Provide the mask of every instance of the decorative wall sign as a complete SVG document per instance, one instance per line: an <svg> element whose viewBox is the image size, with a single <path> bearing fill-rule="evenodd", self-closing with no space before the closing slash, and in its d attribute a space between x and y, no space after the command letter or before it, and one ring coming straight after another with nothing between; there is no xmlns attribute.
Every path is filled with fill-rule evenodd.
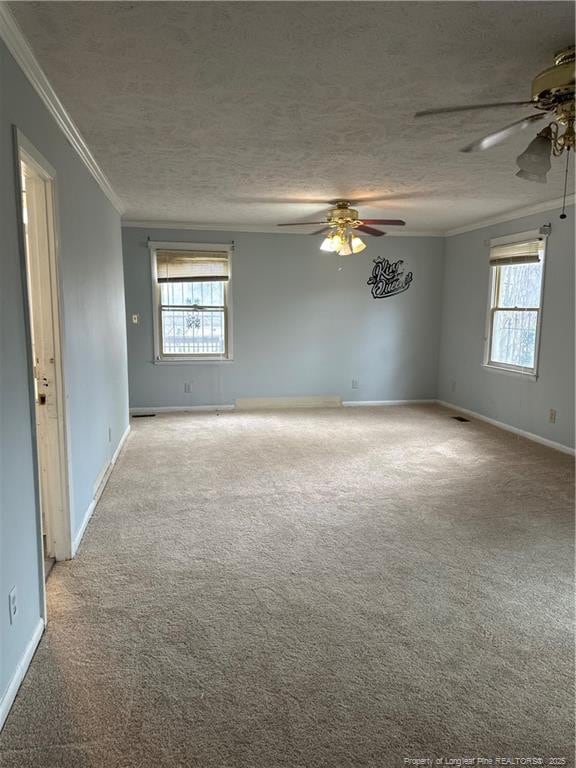
<svg viewBox="0 0 576 768"><path fill-rule="evenodd" d="M403 260L399 260L394 263L390 263L386 258L378 257L375 261L371 276L367 282L368 285L372 285L371 291L373 298L384 298L398 294L408 289L413 279L413 272L404 273Z"/></svg>

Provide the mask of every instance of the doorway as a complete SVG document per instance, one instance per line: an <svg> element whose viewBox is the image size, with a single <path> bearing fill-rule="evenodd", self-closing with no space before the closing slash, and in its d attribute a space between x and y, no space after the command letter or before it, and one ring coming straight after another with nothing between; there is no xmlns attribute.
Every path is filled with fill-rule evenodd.
<svg viewBox="0 0 576 768"><path fill-rule="evenodd" d="M60 291L59 284L55 194L56 172L20 132L16 132L21 200L21 213L30 337L30 357L33 397L42 555L41 559L45 581L55 561L71 558L71 540L66 418L62 355Z"/></svg>

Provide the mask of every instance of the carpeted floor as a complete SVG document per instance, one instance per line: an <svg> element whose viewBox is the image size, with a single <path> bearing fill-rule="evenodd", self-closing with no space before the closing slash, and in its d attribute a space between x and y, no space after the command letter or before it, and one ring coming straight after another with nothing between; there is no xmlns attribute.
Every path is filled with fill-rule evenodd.
<svg viewBox="0 0 576 768"><path fill-rule="evenodd" d="M459 423L437 406L398 407L158 416L137 421L91 522L76 561L56 565L48 584L50 622L0 739L0 767L13 768L392 768L409 765L404 758L446 757L564 757L573 765L572 626L573 475L571 458L479 422Z"/></svg>

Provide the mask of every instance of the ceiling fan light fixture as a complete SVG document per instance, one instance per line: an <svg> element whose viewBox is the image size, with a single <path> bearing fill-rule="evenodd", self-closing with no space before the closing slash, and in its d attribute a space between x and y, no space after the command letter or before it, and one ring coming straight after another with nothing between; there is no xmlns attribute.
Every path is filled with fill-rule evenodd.
<svg viewBox="0 0 576 768"><path fill-rule="evenodd" d="M357 236L353 236L351 240L351 248L353 253L358 253L362 251L366 248L366 245L361 238Z"/></svg>
<svg viewBox="0 0 576 768"><path fill-rule="evenodd" d="M342 244L338 250L338 254L342 256L347 256L352 254L353 252L349 238L347 238Z"/></svg>
<svg viewBox="0 0 576 768"><path fill-rule="evenodd" d="M332 237L332 241L334 245L334 251L339 252L340 248L341 248L345 241L344 237L338 233L334 233L331 237Z"/></svg>
<svg viewBox="0 0 576 768"><path fill-rule="evenodd" d="M519 178L525 180L544 184L547 182L546 175L542 175L528 172L523 170L519 170L515 175Z"/></svg>
<svg viewBox="0 0 576 768"><path fill-rule="evenodd" d="M536 136L530 143L524 152L519 155L516 160L520 172L516 174L519 178L542 183L546 183L546 175L551 167L552 141L549 126Z"/></svg>
<svg viewBox="0 0 576 768"><path fill-rule="evenodd" d="M320 246L320 250L327 252L335 252L337 249L336 244L334 241L335 239L333 235L328 235L323 241Z"/></svg>

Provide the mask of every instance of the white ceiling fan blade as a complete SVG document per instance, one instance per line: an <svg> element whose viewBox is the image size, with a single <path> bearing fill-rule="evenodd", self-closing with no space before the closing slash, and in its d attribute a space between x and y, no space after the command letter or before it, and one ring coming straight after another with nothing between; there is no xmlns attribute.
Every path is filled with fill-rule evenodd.
<svg viewBox="0 0 576 768"><path fill-rule="evenodd" d="M505 140L514 134L523 130L534 122L545 117L547 113L537 113L523 118L481 138L462 148L460 151L467 153L487 149Z"/></svg>

